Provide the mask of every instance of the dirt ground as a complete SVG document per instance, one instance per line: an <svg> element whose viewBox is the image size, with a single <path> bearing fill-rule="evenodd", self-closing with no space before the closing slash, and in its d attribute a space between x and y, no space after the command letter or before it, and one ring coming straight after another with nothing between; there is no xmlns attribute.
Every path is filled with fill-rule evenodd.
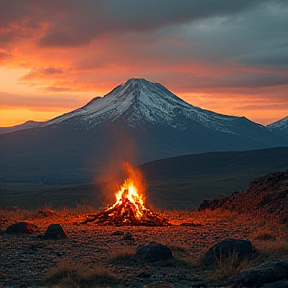
<svg viewBox="0 0 288 288"><path fill-rule="evenodd" d="M263 222L247 216L216 212L182 212L178 211L166 212L162 214L170 220L171 225L162 227L130 226L99 226L92 223L78 224L86 218L84 214L67 213L50 211L45 214L37 212L23 214L7 212L0 214L0 246L1 250L0 261L0 287L69 287L64 285L52 283L47 280L53 271L62 265L75 265L83 270L98 269L108 271L115 276L117 280L115 284L105 284L104 287L213 287L229 286L231 276L215 272L217 268L209 269L201 264L201 260L210 247L220 241L228 238L243 239L249 239L254 244L265 246L267 241L272 241L274 246L282 244L288 239L283 226L273 226L273 220L268 226L267 221ZM172 250L174 259L168 261L151 264L137 262L133 256L139 245L147 244L152 241L158 242L168 246ZM37 226L37 230L29 235L11 235L4 232L9 225L21 221L25 221ZM49 225L59 223L69 235L69 239L59 240L45 239L41 238ZM260 236L265 233L270 235L264 245ZM133 239L124 240L127 232L131 233ZM271 252L277 259L280 255ZM100 287L87 285L87 287Z"/></svg>

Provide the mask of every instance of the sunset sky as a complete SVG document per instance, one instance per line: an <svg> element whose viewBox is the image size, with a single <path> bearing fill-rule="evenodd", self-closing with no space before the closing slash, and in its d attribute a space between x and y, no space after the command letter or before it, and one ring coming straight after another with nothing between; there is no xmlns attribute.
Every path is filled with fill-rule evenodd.
<svg viewBox="0 0 288 288"><path fill-rule="evenodd" d="M159 82L181 98L193 105L220 113L246 117L254 121L265 125L288 116L288 1L284 0L257 1L249 0L81 0L1 0L0 5L0 126L10 126L22 123L28 120L45 121L84 105L94 97L105 95L117 85L125 82L130 78L144 78L153 82Z"/></svg>

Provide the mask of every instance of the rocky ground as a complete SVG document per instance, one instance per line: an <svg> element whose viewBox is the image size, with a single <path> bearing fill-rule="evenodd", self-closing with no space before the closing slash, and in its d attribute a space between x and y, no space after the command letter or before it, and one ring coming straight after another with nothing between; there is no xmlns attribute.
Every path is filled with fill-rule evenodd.
<svg viewBox="0 0 288 288"><path fill-rule="evenodd" d="M191 212L179 211L165 211L160 214L169 220L170 225L159 227L135 226L102 226L92 223L79 224L85 220L85 209L66 209L55 211L47 208L34 211L21 210L14 207L0 211L0 287L76 287L163 287L288 287L288 226L287 219L288 171L281 173L273 173L252 182L248 190L228 197L211 201L205 201L198 211ZM226 239L249 239L253 246L253 257L243 257L239 254L242 248L236 253L230 253L224 258L224 245L211 253L217 254L216 265L210 265L206 257L210 248ZM159 261L148 261L137 258L140 245L146 245L153 241L162 244L171 249L173 257L166 259L159 257ZM69 238L53 239L47 238L47 228L52 224L60 224L67 234ZM11 225L24 221L30 224L26 233L15 233L10 229ZM257 266L252 272L246 269ZM263 263L267 263L263 266L257 267Z"/></svg>
<svg viewBox="0 0 288 288"><path fill-rule="evenodd" d="M203 210L207 209L212 210L220 208L233 212L234 210L238 213L248 213L251 215L261 215L261 217L271 217L279 223L288 223L288 169L286 171L271 173L256 179L251 182L248 189L244 191L210 201L204 201L200 206L198 210Z"/></svg>
<svg viewBox="0 0 288 288"><path fill-rule="evenodd" d="M78 267L74 269L104 271L112 275L116 281L111 283L103 281L105 287L214 287L228 286L232 283L235 275L229 273L222 267L205 267L201 261L210 247L222 240L230 238L239 239L250 239L256 247L264 243L284 243L288 239L283 225L263 227L264 223L249 217L239 219L235 214L224 212L181 212L173 211L165 215L173 225L161 227L98 226L92 223L82 224L76 224L84 219L82 214L74 215L47 210L45 216L41 210L26 215L25 221L34 225L35 231L30 234L9 234L4 232L10 225L23 220L24 215L19 219L15 219L12 213L2 213L0 241L1 245L0 272L0 287L68 287L99 287L97 286L73 286L60 280L50 283L49 278L60 267ZM139 245L148 244L152 240L166 245L172 250L173 259L151 263L145 263L137 261L134 256ZM60 223L70 238L64 239L42 239L48 226L53 223ZM279 254L273 253L265 257L279 259L283 258L282 246ZM256 230L263 231L268 235L266 239L256 239L262 234Z"/></svg>

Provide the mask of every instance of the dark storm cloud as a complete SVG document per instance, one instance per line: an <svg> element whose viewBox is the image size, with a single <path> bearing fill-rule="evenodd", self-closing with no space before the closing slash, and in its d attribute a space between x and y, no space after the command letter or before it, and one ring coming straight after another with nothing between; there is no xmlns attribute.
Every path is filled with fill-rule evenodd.
<svg viewBox="0 0 288 288"><path fill-rule="evenodd" d="M50 23L45 35L40 40L40 45L45 46L73 46L84 45L103 34L130 31L143 32L147 31L151 32L164 26L181 24L209 17L235 14L270 1L261 1L261 3L249 0L234 1L228 0L211 0L207 1L191 0L144 0L128 0L124 1L114 0L87 0L83 1L73 0L57 0L47 1L25 0L0 1L0 26L8 28L1 32L1 40L7 42L16 37L29 37L28 29L41 29L43 23ZM23 26L26 28L25 32Z"/></svg>
<svg viewBox="0 0 288 288"><path fill-rule="evenodd" d="M209 0L205 1L193 0L127 0L123 1L115 0L53 0L47 1L25 0L0 1L0 43L4 47L9 47L9 44L20 39L36 43L41 47L59 48L63 47L68 48L84 46L96 40L96 50L101 48L101 38L105 37L116 38L121 42L121 38L127 41L124 35L133 34L128 43L121 43L126 51L132 50L136 57L142 57L141 52L145 36L149 41L154 34L154 41L146 55L156 55L157 59L164 57L163 61L186 61L193 58L202 61L217 62L231 60L241 65L255 67L259 66L286 69L287 65L287 51L288 1L276 0L253 1L249 0ZM178 38L184 45L167 43L156 45L162 40L171 37ZM93 62L88 64L93 70ZM117 46L117 42L112 44ZM111 58L107 54L107 59ZM105 66L105 61L101 60Z"/></svg>
<svg viewBox="0 0 288 288"><path fill-rule="evenodd" d="M69 14L63 17L55 19L54 25L49 29L47 34L40 41L40 45L45 46L76 46L86 44L92 40L100 36L108 33L127 32L151 32L165 26L181 24L197 20L202 18L211 17L218 15L228 15L238 13L255 4L248 0L236 1L226 0L220 1L210 0L208 6L206 1L190 0L157 0L159 1L149 0L144 1L136 0L121 1L115 0L92 1L74 2L74 9L71 9Z"/></svg>
<svg viewBox="0 0 288 288"><path fill-rule="evenodd" d="M191 89L199 89L203 91L207 89L230 88L242 88L247 89L260 88L264 88L266 89L270 87L275 90L275 86L283 86L287 85L288 81L288 75L279 75L275 73L267 73L247 72L235 71L223 75L213 76L198 76L200 75L189 73L191 74L172 72L162 75L164 81L166 80L167 83L174 81L176 83L181 83L179 88L176 84L175 86L176 90L181 89L182 92L187 91L191 91Z"/></svg>

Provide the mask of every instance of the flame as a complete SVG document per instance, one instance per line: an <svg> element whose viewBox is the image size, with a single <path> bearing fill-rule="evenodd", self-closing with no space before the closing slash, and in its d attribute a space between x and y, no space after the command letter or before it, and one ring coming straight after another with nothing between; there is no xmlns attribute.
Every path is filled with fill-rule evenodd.
<svg viewBox="0 0 288 288"><path fill-rule="evenodd" d="M140 171L134 167L134 168L129 164L124 164L123 167L125 171L128 175L128 177L124 182L117 192L115 193L116 201L112 206L108 206L106 210L95 215L88 215L88 218L82 223L94 222L98 224L102 224L107 225L107 224L126 225L136 225L159 226L168 225L168 221L160 216L154 213L145 207L144 202L144 197L145 185L142 179L142 175Z"/></svg>
<svg viewBox="0 0 288 288"><path fill-rule="evenodd" d="M116 202L111 206L107 209L112 209L118 205L122 205L125 200L129 200L126 202L132 204L136 219L137 218L141 218L143 215L143 210L145 210L144 202L143 198L141 194L139 194L138 190L135 184L134 185L134 181L129 178L125 180L125 181L118 192L115 194L116 198ZM124 209L126 208L125 206Z"/></svg>

